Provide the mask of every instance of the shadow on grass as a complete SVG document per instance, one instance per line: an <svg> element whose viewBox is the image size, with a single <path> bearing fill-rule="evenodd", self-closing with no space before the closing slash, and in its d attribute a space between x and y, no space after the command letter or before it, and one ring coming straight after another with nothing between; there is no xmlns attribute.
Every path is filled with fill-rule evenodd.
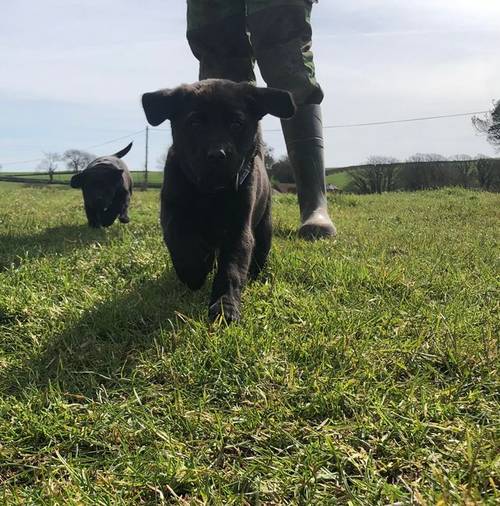
<svg viewBox="0 0 500 506"><path fill-rule="evenodd" d="M23 262L36 258L58 254L64 254L93 243L107 241L109 235L102 229L92 229L85 224L79 225L64 225L46 229L38 233L24 234L0 234L0 271L4 270L12 266L16 267Z"/></svg>
<svg viewBox="0 0 500 506"><path fill-rule="evenodd" d="M0 375L0 391L5 395L21 396L25 389L43 389L55 384L64 392L93 397L99 386L122 388L131 378L140 355L151 348L162 329L174 329L178 318L193 317L202 319L205 315L208 295L204 289L193 293L179 283L173 269L160 278L138 282L128 292L95 307L85 313L75 322L68 325L63 332L51 338L43 349L32 358L4 369ZM175 342L162 344L171 352L175 350Z"/></svg>

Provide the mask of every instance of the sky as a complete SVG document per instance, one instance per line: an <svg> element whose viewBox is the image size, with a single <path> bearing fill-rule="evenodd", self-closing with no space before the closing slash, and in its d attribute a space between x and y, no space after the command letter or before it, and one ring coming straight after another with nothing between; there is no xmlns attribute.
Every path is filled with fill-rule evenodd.
<svg viewBox="0 0 500 506"><path fill-rule="evenodd" d="M17 0L3 3L0 21L0 163L4 170L33 170L45 152L61 152L70 148L86 149L97 155L111 154L134 139L134 147L126 159L133 170L142 169L145 157L145 119L140 103L141 93L197 80L198 65L185 40L185 2L180 0ZM313 43L318 79L324 90L323 114L325 126L332 126L491 110L493 100L500 99L500 0L358 0L351 2L336 0L321 0L313 8ZM417 152L439 153L445 156L460 154L495 154L486 140L474 131L469 116L436 120L387 125L325 129L327 167L338 167L362 163L371 155L391 156L402 160ZM158 170L160 157L171 141L168 122L150 133L149 169ZM264 138L278 156L285 152L278 119L264 118Z"/></svg>

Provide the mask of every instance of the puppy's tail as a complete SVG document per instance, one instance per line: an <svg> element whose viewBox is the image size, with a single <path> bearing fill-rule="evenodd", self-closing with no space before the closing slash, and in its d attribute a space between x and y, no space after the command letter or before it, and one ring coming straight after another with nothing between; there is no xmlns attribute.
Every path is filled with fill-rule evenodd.
<svg viewBox="0 0 500 506"><path fill-rule="evenodd" d="M116 158L121 158L127 154L130 150L132 148L133 142L131 142L131 143L121 150L110 156L118 157Z"/></svg>

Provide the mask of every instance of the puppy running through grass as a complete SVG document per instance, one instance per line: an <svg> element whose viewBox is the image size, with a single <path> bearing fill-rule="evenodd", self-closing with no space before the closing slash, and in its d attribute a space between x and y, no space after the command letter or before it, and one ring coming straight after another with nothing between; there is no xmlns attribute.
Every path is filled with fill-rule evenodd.
<svg viewBox="0 0 500 506"><path fill-rule="evenodd" d="M129 223L128 211L133 185L131 175L125 163L121 158L129 152L133 143L131 142L128 146L113 155L100 157L94 160L81 172L72 177L70 182L71 188L82 188L85 210L89 226L94 228L107 227L113 224L117 217L121 223Z"/></svg>
<svg viewBox="0 0 500 506"><path fill-rule="evenodd" d="M295 105L289 92L268 88L258 88L246 83L236 83L227 80L211 79L171 89L165 89L143 95L142 102L148 122L155 127L167 119L171 121L173 143L168 153L161 196L161 222L165 242L169 250L175 270L180 280L193 290L200 289L217 258L217 271L214 279L209 307L209 317L212 321L222 317L228 322L240 319L241 291L248 277L255 278L265 264L271 245L272 228L270 208L271 204L271 188L265 169L259 121L264 115L269 114L285 119L294 116Z"/></svg>

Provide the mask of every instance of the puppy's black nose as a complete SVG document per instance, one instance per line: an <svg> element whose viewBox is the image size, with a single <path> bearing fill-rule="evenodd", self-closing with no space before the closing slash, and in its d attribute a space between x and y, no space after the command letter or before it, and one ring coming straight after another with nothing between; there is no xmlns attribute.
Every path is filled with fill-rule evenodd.
<svg viewBox="0 0 500 506"><path fill-rule="evenodd" d="M207 160L212 163L222 162L227 160L229 156L228 155L227 151L221 148L215 148L217 149L212 149L208 151L207 156Z"/></svg>

